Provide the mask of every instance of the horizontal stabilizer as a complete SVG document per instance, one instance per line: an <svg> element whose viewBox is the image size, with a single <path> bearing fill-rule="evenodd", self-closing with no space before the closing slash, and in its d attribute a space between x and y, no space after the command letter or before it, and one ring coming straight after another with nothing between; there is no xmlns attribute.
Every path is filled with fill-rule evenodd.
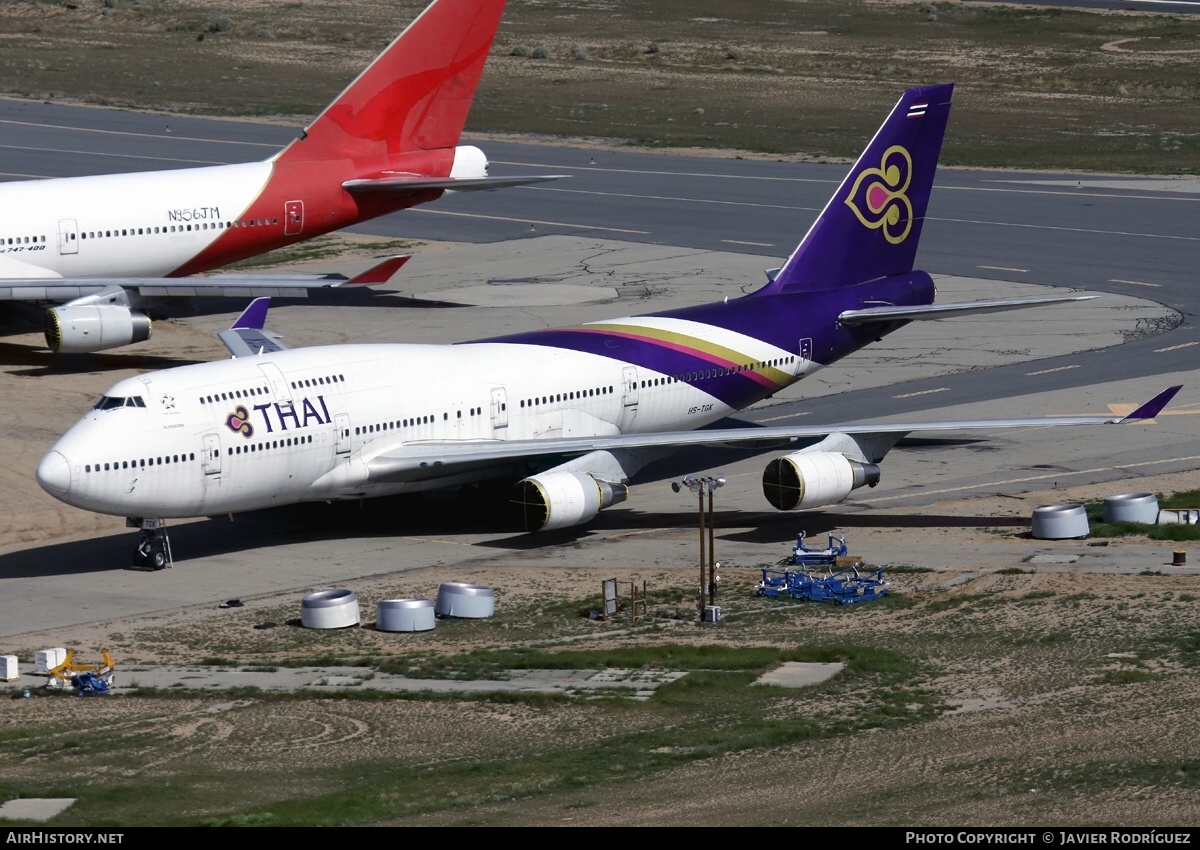
<svg viewBox="0 0 1200 850"><path fill-rule="evenodd" d="M929 320L951 318L1094 299L1099 296L1087 295L1083 296L1054 296L939 304L905 307L882 306L846 311L839 315L838 320L842 325L851 326L900 321Z"/></svg>
<svg viewBox="0 0 1200 850"><path fill-rule="evenodd" d="M396 197L434 189L454 191L472 191L497 189L532 184L565 178L570 175L554 175L456 178L452 177L426 177L419 175L394 175L385 177L352 179L343 183L342 187L352 194L363 195L383 195Z"/></svg>

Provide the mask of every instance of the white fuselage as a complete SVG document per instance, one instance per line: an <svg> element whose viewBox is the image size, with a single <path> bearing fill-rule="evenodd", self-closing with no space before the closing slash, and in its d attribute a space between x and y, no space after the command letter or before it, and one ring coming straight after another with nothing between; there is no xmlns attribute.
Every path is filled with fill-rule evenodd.
<svg viewBox="0 0 1200 850"><path fill-rule="evenodd" d="M560 348L500 342L453 345L345 345L299 349L171 369L121 381L53 447L37 471L43 487L68 504L97 512L134 517L180 517L212 515L304 501L377 496L439 487L492 477L486 470L405 482L370 483L366 466L373 457L430 441L476 441L595 436L698 428L730 414L732 408L685 381L599 355ZM793 380L815 366L795 359L782 368ZM759 357L787 355L758 341Z"/></svg>
<svg viewBox="0 0 1200 850"><path fill-rule="evenodd" d="M209 247L226 229L251 225L241 217L263 190L273 170L270 162L251 163L167 171L0 183L0 288L6 278L162 277L169 274ZM266 224L256 219L254 225L282 231L282 223Z"/></svg>
<svg viewBox="0 0 1200 850"><path fill-rule="evenodd" d="M69 301L102 290L114 280L134 290L147 279L181 276L205 271L422 202L418 195L362 204L341 185L358 174L353 160L278 163L278 157L260 162L162 171L0 183L0 300ZM448 178L469 180L487 178L488 164L484 153L471 145L453 148ZM170 285L159 284L159 296L171 296ZM180 294L192 294L186 284L180 284ZM92 286L88 279L104 279Z"/></svg>

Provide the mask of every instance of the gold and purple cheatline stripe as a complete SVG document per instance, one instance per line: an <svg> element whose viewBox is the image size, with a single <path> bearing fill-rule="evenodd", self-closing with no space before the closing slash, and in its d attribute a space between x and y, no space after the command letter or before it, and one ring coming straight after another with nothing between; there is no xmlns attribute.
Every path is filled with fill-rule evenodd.
<svg viewBox="0 0 1200 850"><path fill-rule="evenodd" d="M692 356L722 368L731 369L747 378L768 388L777 389L788 385L792 380L791 374L772 366L760 365L743 371L743 367L752 367L762 362L729 348L685 334L664 329L635 325L599 322L565 329L571 332L588 333L614 336L655 345Z"/></svg>

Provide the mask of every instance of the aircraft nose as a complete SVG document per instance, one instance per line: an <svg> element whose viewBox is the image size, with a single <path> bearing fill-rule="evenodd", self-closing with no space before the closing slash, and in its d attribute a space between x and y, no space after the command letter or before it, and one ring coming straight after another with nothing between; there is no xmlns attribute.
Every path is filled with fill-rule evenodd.
<svg viewBox="0 0 1200 850"><path fill-rule="evenodd" d="M71 471L69 462L60 452L52 450L43 457L36 471L36 478L41 487L53 496L61 498L69 492L71 481Z"/></svg>

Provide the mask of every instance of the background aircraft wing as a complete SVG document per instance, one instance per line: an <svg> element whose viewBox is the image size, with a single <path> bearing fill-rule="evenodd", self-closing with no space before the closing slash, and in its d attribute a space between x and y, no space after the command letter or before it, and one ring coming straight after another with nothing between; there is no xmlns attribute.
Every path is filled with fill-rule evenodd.
<svg viewBox="0 0 1200 850"><path fill-rule="evenodd" d="M1123 424L1142 422L1155 418L1180 389L1178 385L1166 389L1125 417L1093 416L979 420L849 423L810 427L721 428L690 431L519 440L469 441L418 441L406 443L365 458L371 482L383 482L431 480L466 470L553 457L572 457L596 451L678 447L704 445L761 448L783 447L796 442L823 439L835 433L859 437L855 444L879 446L877 456L865 459L877 463L891 446L908 432Z"/></svg>
<svg viewBox="0 0 1200 850"><path fill-rule="evenodd" d="M296 295L302 290L358 285L372 285L386 282L411 256L402 255L388 258L353 278L338 274L271 273L247 273L223 274L204 277L164 278L62 278L56 277L0 278L0 300L50 301L68 304L79 299L104 293L125 291L135 303L138 297L186 297L190 296L245 297Z"/></svg>

